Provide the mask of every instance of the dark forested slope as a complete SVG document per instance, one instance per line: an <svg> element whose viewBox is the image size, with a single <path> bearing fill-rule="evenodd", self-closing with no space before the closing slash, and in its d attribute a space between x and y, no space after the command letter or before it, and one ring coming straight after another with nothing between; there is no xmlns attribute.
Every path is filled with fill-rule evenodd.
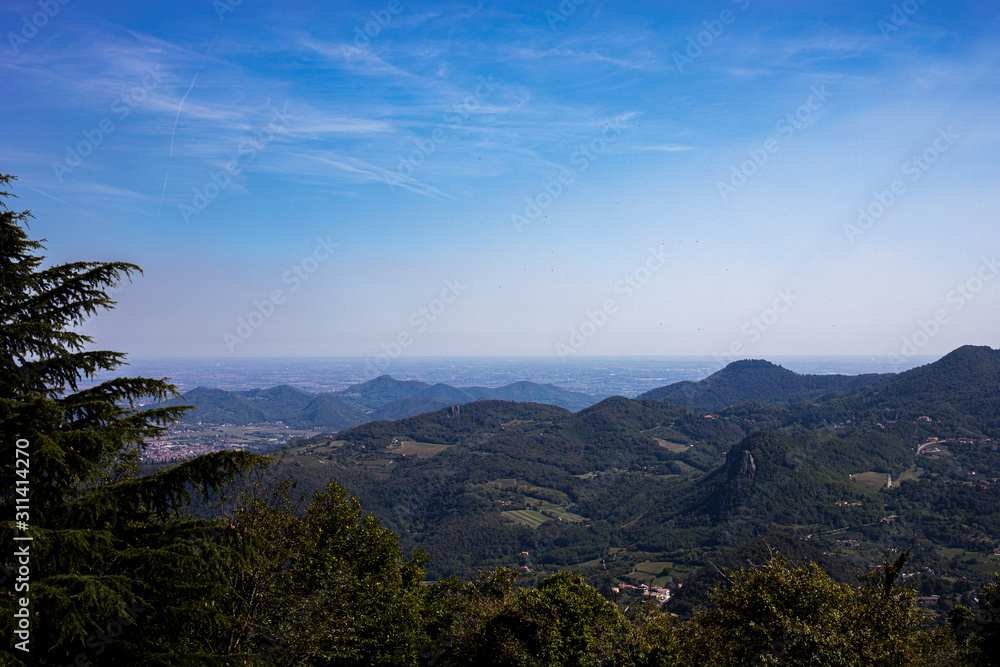
<svg viewBox="0 0 1000 667"><path fill-rule="evenodd" d="M724 368L699 382L681 382L654 389L639 395L638 399L651 399L668 401L694 409L717 410L743 402L756 401L773 405L784 405L817 399L827 394L853 390L872 383L884 377L877 374L867 374L855 376L843 375L801 375L765 360L743 360L730 363Z"/></svg>

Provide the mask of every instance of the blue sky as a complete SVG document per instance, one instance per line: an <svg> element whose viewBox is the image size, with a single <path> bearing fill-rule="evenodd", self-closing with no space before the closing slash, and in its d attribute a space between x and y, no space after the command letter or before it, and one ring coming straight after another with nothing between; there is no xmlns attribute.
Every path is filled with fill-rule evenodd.
<svg viewBox="0 0 1000 667"><path fill-rule="evenodd" d="M532 3L436 4L404 0L332 3L216 2L135 3L34 1L3 3L0 65L5 121L0 128L0 171L17 175L18 206L33 210L32 235L47 238L50 260L123 260L142 265L146 275L116 291L119 307L84 326L102 346L140 356L361 356L385 365L402 355L714 355L720 359L796 354L942 354L965 343L998 346L1000 149L998 10L990 2L768 2L606 3L593 0Z"/></svg>

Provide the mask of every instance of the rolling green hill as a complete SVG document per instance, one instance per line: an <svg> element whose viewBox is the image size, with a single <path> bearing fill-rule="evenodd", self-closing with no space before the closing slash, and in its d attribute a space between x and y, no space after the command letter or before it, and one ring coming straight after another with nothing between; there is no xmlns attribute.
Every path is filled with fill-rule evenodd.
<svg viewBox="0 0 1000 667"><path fill-rule="evenodd" d="M432 385L418 381L399 381L387 375L383 375L368 381L354 385L338 393L340 398L356 406L365 408L376 409L394 400L408 398Z"/></svg>
<svg viewBox="0 0 1000 667"><path fill-rule="evenodd" d="M184 395L184 400L170 401L169 405L190 404L199 408L185 415L184 421L193 423L242 425L263 422L282 422L296 428L328 428L332 431L338 431L371 421L400 419L478 400L499 400L540 403L560 406L570 410L579 410L595 403L597 399L585 394L565 390L549 384L542 385L529 382L519 382L496 388L474 387L463 389L440 383L432 385L417 381L399 381L386 375L350 387L342 391L324 394L314 394L285 385L264 389L229 391L199 387Z"/></svg>
<svg viewBox="0 0 1000 667"><path fill-rule="evenodd" d="M859 391L831 400L826 408L834 416L856 415L861 418L874 418L880 416L879 411L886 413L880 421L886 418L915 419L921 416L928 416L938 422L943 421L956 428L964 429L971 433L1000 428L1000 351L986 347L964 346L955 350L936 362L885 378Z"/></svg>
<svg viewBox="0 0 1000 667"><path fill-rule="evenodd" d="M474 387L463 387L463 391L471 394L477 401L486 399L553 404L574 412L592 405L597 401L593 397L583 393L566 390L550 384L541 385L533 382L522 381L496 388Z"/></svg>
<svg viewBox="0 0 1000 667"><path fill-rule="evenodd" d="M328 427L332 430L340 430L361 423L367 419L366 413L332 394L317 395L287 386L279 386L267 389L256 389L244 391L229 391L199 387L184 394L183 400L170 401L170 405L192 404L198 408L184 415L183 422L214 424L246 424L282 421L293 427Z"/></svg>
<svg viewBox="0 0 1000 667"><path fill-rule="evenodd" d="M574 413L554 406L489 400L472 402L395 421L370 422L329 437L291 443L289 462L305 485L333 477L351 489L373 513L401 536L403 546L431 552L430 576L467 575L501 565L523 568L525 582L559 569L573 568L598 586L609 576L623 582L688 583L677 610L688 610L713 577L707 563L745 553L758 535L771 535L803 557L821 556L827 571L848 573L880 563L883 554L914 545L913 569L906 575L922 592L942 595L942 609L954 603L1000 567L993 550L1000 542L1000 455L991 448L1000 436L993 414L1000 372L995 350L963 347L938 362L816 400L777 406L751 401L708 415L666 401L612 397Z"/></svg>
<svg viewBox="0 0 1000 667"><path fill-rule="evenodd" d="M743 360L733 362L710 376L698 382L681 382L654 389L639 395L637 398L669 401L692 409L717 410L748 401L756 401L773 405L787 405L798 402L818 399L831 393L849 391L868 385L886 376L869 374L855 376L841 375L801 375L764 360Z"/></svg>

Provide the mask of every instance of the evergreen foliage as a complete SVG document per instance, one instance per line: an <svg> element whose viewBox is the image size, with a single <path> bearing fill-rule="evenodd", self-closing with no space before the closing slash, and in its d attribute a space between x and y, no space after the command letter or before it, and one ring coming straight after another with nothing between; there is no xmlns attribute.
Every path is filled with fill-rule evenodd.
<svg viewBox="0 0 1000 667"><path fill-rule="evenodd" d="M86 660L101 654L139 663L149 655L168 654L176 659L205 650L197 640L199 622L191 610L211 599L220 566L232 555L218 551L216 559L208 559L191 544L211 523L187 518L181 513L194 494L206 495L266 459L247 453L222 453L197 459L152 476L138 477L138 463L145 439L155 436L183 413L184 407L137 408L141 400L163 400L176 395L173 386L162 380L121 377L92 386L85 384L97 371L113 370L125 362L123 353L87 350L92 338L75 330L83 321L115 305L105 289L140 272L136 265L119 262L77 262L45 267L42 242L27 237L30 213L13 211L0 200L0 436L3 448L0 541L11 546L15 534L31 536L28 582L7 576L8 595L1 603L0 633L14 637L14 606L22 596L30 601L30 653L9 649L11 660L28 664L69 664L82 654ZM133 619L114 642L105 641L100 635L117 619ZM14 467L18 441L27 453L28 469ZM19 568L11 548L4 551L5 569L12 573ZM25 512L27 529L14 523L15 509ZM14 177L0 174L0 186L9 186Z"/></svg>

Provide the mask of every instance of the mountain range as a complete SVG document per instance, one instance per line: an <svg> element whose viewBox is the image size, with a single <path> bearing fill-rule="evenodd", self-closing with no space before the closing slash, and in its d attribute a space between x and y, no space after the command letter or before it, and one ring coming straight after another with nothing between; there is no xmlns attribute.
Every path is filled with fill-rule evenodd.
<svg viewBox="0 0 1000 667"><path fill-rule="evenodd" d="M336 431L372 421L400 419L478 400L501 400L556 405L574 412L599 402L597 397L544 384L523 381L496 388L474 386L458 388L444 383L431 384L414 380L396 380L387 374L336 392L316 394L284 385L263 389L232 391L200 387L186 393L182 402L198 407L185 420L213 424L246 424L281 421L296 428L326 428ZM653 389L639 395L638 399L663 400L695 410L717 410L740 403L755 401L777 406L830 397L891 378L893 374L833 375L811 375L799 374L764 360L735 361L706 378L696 382L684 381Z"/></svg>
<svg viewBox="0 0 1000 667"><path fill-rule="evenodd" d="M557 405L571 411L576 411L596 403L599 399L583 393L570 391L548 384L539 384L523 381L496 388L474 387L457 388L443 383L431 384L413 380L401 381L384 375L337 392L315 394L286 385L263 389L235 391L198 387L184 394L182 400L174 400L171 404L189 404L199 408L185 415L185 421L209 424L246 424L281 421L295 428L324 428L337 431L375 420L395 420L479 400L502 400Z"/></svg>
<svg viewBox="0 0 1000 667"><path fill-rule="evenodd" d="M464 576L501 565L520 568L526 582L558 569L576 570L598 587L609 581L665 585L675 591L671 609L685 614L720 577L709 563L742 565L761 550L760 538L802 561L815 560L839 576L876 566L893 549L913 548L912 565L903 576L944 611L1000 569L1000 467L1000 351L967 345L931 364L896 374L855 377L800 376L763 361L737 362L702 382L663 388L665 399L611 397L572 413L558 406L486 399L396 420L374 420L333 435L288 443L285 469L308 490L334 478L349 488L372 513L398 534L404 547L425 549L434 556L428 571L433 576ZM405 399L395 380L380 378L351 397L357 403L376 393L384 407ZM418 391L449 400L453 393L423 386ZM678 404L680 400L701 401L698 411Z"/></svg>

